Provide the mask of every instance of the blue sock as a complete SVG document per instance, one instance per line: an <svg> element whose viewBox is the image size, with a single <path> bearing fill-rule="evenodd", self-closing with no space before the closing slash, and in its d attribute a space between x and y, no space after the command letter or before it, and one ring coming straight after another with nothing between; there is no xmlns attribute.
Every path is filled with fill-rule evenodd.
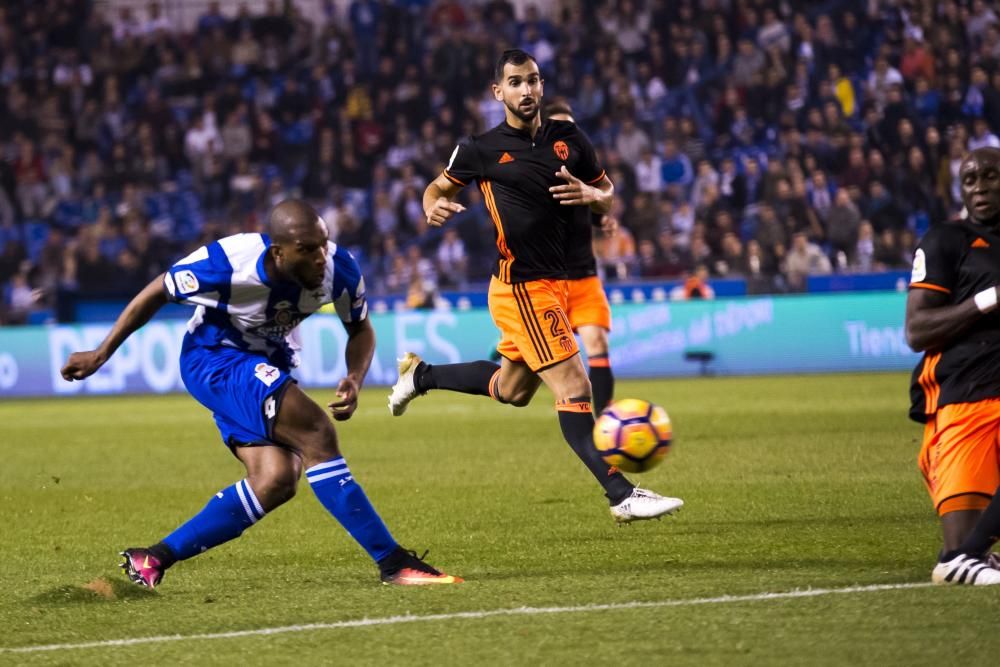
<svg viewBox="0 0 1000 667"><path fill-rule="evenodd" d="M391 554L398 546L372 505L360 485L355 481L342 456L326 462L316 465L306 470L306 475L314 493L322 504L366 551L377 562Z"/></svg>
<svg viewBox="0 0 1000 667"><path fill-rule="evenodd" d="M239 482L217 493L205 507L196 515L161 541L169 548L176 560L184 560L237 537L266 514L245 478Z"/></svg>

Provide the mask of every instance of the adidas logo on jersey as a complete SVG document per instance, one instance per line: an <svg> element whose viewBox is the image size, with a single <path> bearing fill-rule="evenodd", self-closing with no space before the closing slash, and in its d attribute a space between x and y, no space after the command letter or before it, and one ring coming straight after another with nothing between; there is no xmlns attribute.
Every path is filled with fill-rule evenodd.
<svg viewBox="0 0 1000 667"><path fill-rule="evenodd" d="M972 248L989 248L990 246L989 242L982 237L978 237L971 245Z"/></svg>
<svg viewBox="0 0 1000 667"><path fill-rule="evenodd" d="M504 164L512 162L516 159L507 152L504 152L502 156L499 158L498 163L500 164Z"/></svg>

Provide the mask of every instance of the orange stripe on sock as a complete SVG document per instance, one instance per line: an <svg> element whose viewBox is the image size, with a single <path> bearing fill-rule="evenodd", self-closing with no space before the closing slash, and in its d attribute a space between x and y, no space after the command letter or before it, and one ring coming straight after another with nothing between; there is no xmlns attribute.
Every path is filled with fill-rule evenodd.
<svg viewBox="0 0 1000 667"><path fill-rule="evenodd" d="M501 402L499 387L499 383L501 371L498 369L492 376L488 384L488 389L490 397L494 400Z"/></svg>
<svg viewBox="0 0 1000 667"><path fill-rule="evenodd" d="M592 368L610 368L610 360L606 357L593 357L588 360L588 365Z"/></svg>
<svg viewBox="0 0 1000 667"><path fill-rule="evenodd" d="M556 408L558 412L574 412L591 414L592 410L592 406L590 402L570 402L556 401Z"/></svg>

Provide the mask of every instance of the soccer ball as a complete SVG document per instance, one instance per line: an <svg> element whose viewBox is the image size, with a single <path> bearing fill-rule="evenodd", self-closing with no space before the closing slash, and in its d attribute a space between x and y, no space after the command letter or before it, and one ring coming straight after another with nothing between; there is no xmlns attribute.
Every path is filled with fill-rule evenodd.
<svg viewBox="0 0 1000 667"><path fill-rule="evenodd" d="M595 445L606 463L627 472L643 472L651 469L660 463L670 448L672 436L672 424L664 408L644 400L631 398L616 401L607 407L596 421L593 433Z"/></svg>

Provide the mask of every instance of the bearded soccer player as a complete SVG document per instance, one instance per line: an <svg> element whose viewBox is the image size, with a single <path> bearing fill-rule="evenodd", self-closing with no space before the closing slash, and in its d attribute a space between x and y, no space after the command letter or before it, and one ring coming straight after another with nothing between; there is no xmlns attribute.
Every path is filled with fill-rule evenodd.
<svg viewBox="0 0 1000 667"><path fill-rule="evenodd" d="M477 181L495 226L499 255L489 287L489 308L502 337L497 349L502 356L500 368L488 361L430 366L410 352L400 361L400 376L388 400L391 413L400 416L415 397L433 388L490 396L495 400L516 406L527 406L542 381L554 392L562 435L603 488L615 520L622 523L659 517L679 509L684 502L634 487L620 472L604 463L592 442L591 388L567 314L569 301L568 260L570 228L575 224L577 207L586 207L595 213L607 214L613 200L613 185L600 166L591 143L573 122L541 120L539 110L544 84L534 58L519 49L503 52L495 67L493 89L495 99L505 105L505 121L488 132L459 142L444 172L427 187L422 200L429 225L440 226L464 207L452 201L462 187Z"/></svg>
<svg viewBox="0 0 1000 667"><path fill-rule="evenodd" d="M1000 574L989 551L1000 535L1000 317L997 311L1000 265L1000 149L980 147L963 160L959 173L962 200L968 213L967 220L935 226L922 239L915 254L906 310L906 335L910 347L925 354L913 373L910 417L925 424L919 465L942 527L944 545L932 574L932 581L939 584L1000 585Z"/></svg>
<svg viewBox="0 0 1000 667"><path fill-rule="evenodd" d="M247 477L215 494L199 513L151 547L125 549L122 567L133 582L153 589L160 583L167 568L235 538L292 497L303 470L315 496L378 565L383 583L406 585L458 583L462 579L443 574L397 544L353 476L340 452L334 426L321 407L304 394L289 373L298 363L297 324L324 305L332 303L348 334L346 349L347 375L337 386L337 400L328 405L335 420L348 420L356 410L359 391L374 353L375 335L367 315L364 280L352 255L329 240L325 223L307 203L288 199L277 205L269 217L268 234L237 234L206 245L176 263L132 300L97 350L72 353L61 373L66 381L82 380L96 372L125 340L169 301L197 306L182 344L180 367L185 386L213 415L225 444L247 469Z"/></svg>

